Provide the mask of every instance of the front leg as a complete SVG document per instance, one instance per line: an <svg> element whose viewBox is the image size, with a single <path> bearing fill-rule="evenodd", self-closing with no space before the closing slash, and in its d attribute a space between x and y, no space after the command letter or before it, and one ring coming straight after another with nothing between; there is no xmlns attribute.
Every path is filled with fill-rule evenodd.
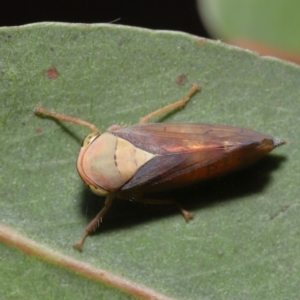
<svg viewBox="0 0 300 300"><path fill-rule="evenodd" d="M105 200L104 206L96 216L88 225L85 229L84 233L77 243L73 246L74 249L79 251L81 252L82 251L82 247L86 237L92 232L96 230L99 226L105 214L106 214L110 207L115 197L115 194L113 193L109 194L108 194Z"/></svg>

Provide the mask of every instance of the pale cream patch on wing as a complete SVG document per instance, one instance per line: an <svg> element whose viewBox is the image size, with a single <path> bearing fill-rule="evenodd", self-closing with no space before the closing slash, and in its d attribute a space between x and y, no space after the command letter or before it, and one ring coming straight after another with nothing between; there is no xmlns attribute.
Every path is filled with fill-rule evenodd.
<svg viewBox="0 0 300 300"><path fill-rule="evenodd" d="M124 184L130 180L135 174L138 170L141 167L157 155L148 152L140 149L136 147L131 143L121 138L117 138L117 143L115 153L115 162L117 167L119 171Z"/></svg>

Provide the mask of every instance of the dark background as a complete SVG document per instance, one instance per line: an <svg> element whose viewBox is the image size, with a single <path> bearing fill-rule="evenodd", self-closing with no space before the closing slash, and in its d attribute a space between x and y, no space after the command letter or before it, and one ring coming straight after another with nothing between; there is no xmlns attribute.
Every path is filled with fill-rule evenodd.
<svg viewBox="0 0 300 300"><path fill-rule="evenodd" d="M196 6L196 0L112 0L51 0L53 1L45 0L1 0L0 11L0 26L7 26L22 25L30 23L48 21L64 22L83 23L107 23L112 22L116 24L128 25L148 28L153 29L178 30L205 37L209 36L202 24Z"/></svg>

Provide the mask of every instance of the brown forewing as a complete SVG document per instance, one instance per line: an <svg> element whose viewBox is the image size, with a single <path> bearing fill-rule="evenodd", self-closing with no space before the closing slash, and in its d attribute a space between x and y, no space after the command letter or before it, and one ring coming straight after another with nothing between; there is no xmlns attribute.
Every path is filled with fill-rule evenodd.
<svg viewBox="0 0 300 300"><path fill-rule="evenodd" d="M138 125L121 128L112 132L113 134L130 142L139 148L158 155L139 169L132 179L127 182L121 189L122 194L154 192L171 189L188 185L204 180L215 177L249 166L275 148L274 140L272 136L263 134L250 129L240 127L202 124L162 123L156 123L154 124Z"/></svg>

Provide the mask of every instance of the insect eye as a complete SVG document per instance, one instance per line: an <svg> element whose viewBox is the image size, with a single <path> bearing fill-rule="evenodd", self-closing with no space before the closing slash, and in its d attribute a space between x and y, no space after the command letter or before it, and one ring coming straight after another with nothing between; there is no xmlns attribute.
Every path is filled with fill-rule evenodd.
<svg viewBox="0 0 300 300"><path fill-rule="evenodd" d="M100 134L99 132L94 132L90 134L84 139L84 140L82 144L82 147L86 147L92 143Z"/></svg>
<svg viewBox="0 0 300 300"><path fill-rule="evenodd" d="M106 196L108 193L109 192L105 190L100 187L99 187L92 185L88 185L88 186L93 193L99 196Z"/></svg>

